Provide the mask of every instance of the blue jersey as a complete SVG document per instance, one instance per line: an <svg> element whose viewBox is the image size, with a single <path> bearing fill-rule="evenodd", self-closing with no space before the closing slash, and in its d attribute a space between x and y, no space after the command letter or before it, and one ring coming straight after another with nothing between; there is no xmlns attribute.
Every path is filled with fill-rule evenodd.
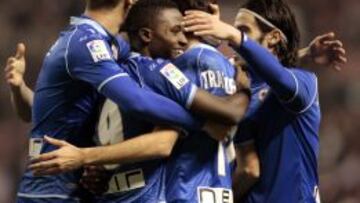
<svg viewBox="0 0 360 203"><path fill-rule="evenodd" d="M108 183L108 191L104 193L101 197L97 198L97 202L102 203L131 202L148 203L161 202L165 201L165 189L164 185L165 179L165 159L155 159L157 160L152 160L120 165L108 165L104 167L109 169L112 174L112 176ZM150 133L154 128L154 124L151 123L125 112L116 104L110 100L106 100L101 112L98 128L98 144L105 145L115 144L135 137L146 133ZM123 65L124 68L135 81L143 88L147 88L140 77L134 72L130 66L135 65L126 61ZM146 66L147 64L138 64ZM152 148L157 146L148 146Z"/></svg>
<svg viewBox="0 0 360 203"><path fill-rule="evenodd" d="M122 52L121 41L110 34L100 25L87 17L82 17L74 17L68 29L61 33L58 39L46 56L36 86L33 110L33 127L30 140L30 155L35 156L41 153L52 151L55 147L42 141L43 136L47 135L67 141L77 146L90 146L94 133L100 105L103 100L103 95L111 99L120 106L125 112L157 122L178 125L186 128L195 129L201 126L183 107L164 97L142 88L116 63L121 60L117 58ZM76 201L78 197L78 181L82 171L78 171L51 176L34 177L30 171L26 171L20 185L18 196L26 198L54 198L72 200Z"/></svg>
<svg viewBox="0 0 360 203"><path fill-rule="evenodd" d="M258 44L250 40L245 40L243 44L238 51L248 63L250 67L250 73L252 80L252 100L247 114L245 118L241 123L235 141L240 143L253 137L255 142L260 159L260 169L261 173L259 181L252 189L246 197L244 202L255 203L263 203L267 202L288 203L304 202L313 203L319 201L318 190L318 184L317 161L319 150L319 141L318 134L321 114L320 113L317 85L317 78L313 73L296 68L288 69L282 66L274 57Z"/></svg>
<svg viewBox="0 0 360 203"><path fill-rule="evenodd" d="M157 92L174 100L186 107L190 107L194 96L198 87L205 89L211 93L220 96L233 95L236 91L236 85L234 80L235 72L234 68L225 57L214 48L204 44L198 44L179 57L173 62L176 67L166 61L158 60L151 60L150 58L137 56L130 58L128 63L137 64L149 64L145 66L132 66L132 71L140 75L144 83ZM204 133L190 133L187 137L180 139L177 143L173 153L167 164L166 174L166 202L196 202L200 199L206 198L216 192L216 198L223 199L232 199L231 184L231 171L229 162L232 158L227 156L227 150L232 147L231 142L225 143L214 140Z"/></svg>

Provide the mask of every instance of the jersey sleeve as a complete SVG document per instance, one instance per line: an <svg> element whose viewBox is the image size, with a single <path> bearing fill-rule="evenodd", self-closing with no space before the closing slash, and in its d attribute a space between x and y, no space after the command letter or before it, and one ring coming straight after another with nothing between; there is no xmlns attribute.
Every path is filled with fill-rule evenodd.
<svg viewBox="0 0 360 203"><path fill-rule="evenodd" d="M291 110L295 110L295 112L299 112L299 109L304 109L310 103L313 98L314 92L309 89L314 89L315 85L314 75L309 73L303 74L283 66L277 58L267 50L256 42L250 39L244 34L244 40L240 47L235 48L238 53L244 58L249 65L251 69L267 83L275 93L281 102L286 104ZM313 75L310 78L309 75Z"/></svg>
<svg viewBox="0 0 360 203"><path fill-rule="evenodd" d="M176 61L173 63L169 61L165 61L157 64L150 65L150 64L146 65L143 69L143 76L147 85L156 92L165 96L169 98L183 106L189 109L191 105L195 95L198 88L191 80L191 79L184 74L176 65ZM157 67L151 67L155 65Z"/></svg>
<svg viewBox="0 0 360 203"><path fill-rule="evenodd" d="M318 83L316 75L302 70L296 69L289 70L289 71L294 80L296 84L296 87L294 97L289 100L280 100L280 101L284 106L285 108L294 113L302 113L309 109L311 105L317 102L318 102Z"/></svg>
<svg viewBox="0 0 360 203"><path fill-rule="evenodd" d="M138 84L128 76L128 75L116 62L112 56L109 45L101 36L92 34L88 36L77 35L75 31L74 37L69 40L69 46L65 56L66 60L66 68L70 76L74 79L83 81L89 83L101 93L116 103L125 111L144 118L153 122L178 126L189 129L201 129L202 123L193 118L189 112L173 101L162 96L154 93L145 89L140 88Z"/></svg>

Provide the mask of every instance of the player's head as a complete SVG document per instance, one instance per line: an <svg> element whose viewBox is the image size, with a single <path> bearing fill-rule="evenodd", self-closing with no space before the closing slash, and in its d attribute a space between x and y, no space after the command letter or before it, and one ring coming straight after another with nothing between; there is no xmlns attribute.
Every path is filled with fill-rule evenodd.
<svg viewBox="0 0 360 203"><path fill-rule="evenodd" d="M178 9L176 4L170 0L138 0L131 8L126 19L123 30L128 32L132 48L138 51L146 49L152 58L174 58L186 48L187 44L187 40L183 32L181 24L183 16Z"/></svg>
<svg viewBox="0 0 360 203"><path fill-rule="evenodd" d="M295 66L297 59L297 54L300 38L298 27L293 14L288 5L281 0L249 0L238 12L235 22L235 27L243 31L251 38L257 41L274 53L285 66Z"/></svg>
<svg viewBox="0 0 360 203"><path fill-rule="evenodd" d="M209 13L212 13L211 4L217 4L217 0L173 0L178 6L179 9L184 15L186 10L197 10ZM208 37L204 37L199 40L205 41L204 42L212 44L216 46L220 44L221 43L220 41L215 39L216 38ZM187 36L189 40L192 39L198 39L191 33L187 33Z"/></svg>
<svg viewBox="0 0 360 203"><path fill-rule="evenodd" d="M111 15L115 17L114 21L119 21L120 26L121 25L129 9L135 0L85 0L86 4L86 11L93 12L98 12L101 14L105 14L103 13L110 14L108 13L117 14L115 15Z"/></svg>
<svg viewBox="0 0 360 203"><path fill-rule="evenodd" d="M186 10L198 10L203 11L208 13L212 13L212 11L210 5L211 4L217 4L217 0L173 0L178 6L180 11L184 14Z"/></svg>

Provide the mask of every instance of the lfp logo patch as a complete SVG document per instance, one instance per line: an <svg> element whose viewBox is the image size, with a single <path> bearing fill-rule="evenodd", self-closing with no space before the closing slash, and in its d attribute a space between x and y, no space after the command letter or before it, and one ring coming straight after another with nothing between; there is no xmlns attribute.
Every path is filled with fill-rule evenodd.
<svg viewBox="0 0 360 203"><path fill-rule="evenodd" d="M108 50L104 41L102 40L94 40L87 43L87 47L95 63L101 61L108 60L112 60L111 55Z"/></svg>
<svg viewBox="0 0 360 203"><path fill-rule="evenodd" d="M160 70L161 74L173 85L179 90L186 85L189 81L189 80L177 67L170 63L168 64Z"/></svg>

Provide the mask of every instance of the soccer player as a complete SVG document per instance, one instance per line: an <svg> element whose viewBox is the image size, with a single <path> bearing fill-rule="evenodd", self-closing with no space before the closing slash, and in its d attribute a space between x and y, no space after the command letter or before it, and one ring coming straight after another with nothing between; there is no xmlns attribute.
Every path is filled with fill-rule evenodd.
<svg viewBox="0 0 360 203"><path fill-rule="evenodd" d="M176 4L168 0L140 0L130 10L127 22L132 27L128 32L133 48L139 51L143 54L149 53L153 56L169 58L173 56L174 51L181 49L181 45L187 42L181 28L182 15L178 10ZM234 122L231 124L236 124L236 120L229 119L218 113L216 115L216 110L225 108L229 109L233 106L232 112L239 112L244 113L248 99L245 93L240 93L240 98L242 103L236 103L232 104L224 100L214 101L209 95L197 88L189 82L182 82L179 79L189 80L176 67L161 60L153 60L148 57L131 57L127 62L128 68L128 72L138 79L139 83L143 86L149 85L153 89L160 87L163 94L172 94L163 90L167 89L179 92L176 94L182 94L183 99L174 98L185 106L188 105L194 111L205 116L209 115L215 118L219 117L226 122ZM162 175L164 170L154 161L141 163L141 165L133 164L121 167L117 176L120 177L130 171L134 174L134 169L144 171L146 180L136 187L125 190L117 189L118 194L108 195L104 201L133 201L150 202L160 200L156 196L161 192L155 184L161 184ZM233 78L235 73L234 67L219 52L215 51L214 56L220 58L224 64L226 73L231 75L226 78L219 70L218 76L225 78L217 77L215 82L211 79L206 83L210 88L226 91L229 95L236 92L236 85ZM119 150L123 150L121 147L125 142L112 147L106 147L114 150L105 152L105 148L96 148L102 153L95 153L96 150L90 148L86 156L89 161L84 161L87 163L96 163L109 161L109 158L103 157L112 157L126 155L126 151L114 151L115 147ZM212 151L208 152L213 156L217 155L219 143L205 135L201 135L206 142L211 144ZM136 131L135 125L140 125L131 118L131 122L126 122L123 128ZM56 157L62 156L66 158L66 151L64 147L63 150L42 155L39 157L51 156L57 153ZM226 161L224 149L222 147L219 152L223 169L226 167ZM50 139L49 141L52 143L74 149L74 147L66 143ZM138 17L140 13L146 16L150 19L147 23L142 24ZM146 35L142 35L145 31L151 34L148 42L146 40ZM195 52L202 51L207 53L205 48L199 47ZM199 58L189 55L193 62ZM202 157L206 156L206 149L200 156ZM173 72L182 75L174 77ZM231 187L231 177L227 184ZM74 162L80 164L83 162L80 160ZM212 161L205 166L212 166ZM124 136L130 136L125 131ZM123 116L125 122L128 118ZM214 52L213 47L209 51ZM188 64L182 64L183 68ZM117 161L125 161L118 158ZM194 159L199 158L195 155ZM200 80L199 76L196 80ZM157 81L155 85L153 81Z"/></svg>
<svg viewBox="0 0 360 203"><path fill-rule="evenodd" d="M240 31L235 28L220 21L218 17L195 11L189 11L185 18L186 30L194 31L197 36L209 35L228 40L239 54L244 58L249 65L253 88L253 99L248 117L239 127L244 131L238 131L237 140L243 139L250 134L254 136L261 165L261 173L259 181L245 198L245 202L320 202L318 187L317 162L319 147L318 133L320 121L320 111L317 86L317 77L312 73L303 69L295 68L299 39L299 35L295 19L287 4L281 1L265 1L249 1L240 11L237 18L237 25Z"/></svg>
<svg viewBox="0 0 360 203"><path fill-rule="evenodd" d="M37 83L35 92L32 118L33 126L30 138L30 156L36 156L42 153L54 150L54 146L43 142L43 135L49 135L67 141L77 146L88 146L91 142L91 135L93 135L99 107L103 100L103 94L118 104L127 112L154 121L177 125L185 128L194 129L201 127L201 123L196 120L184 109L174 102L161 96L139 87L117 63L114 58L112 48L122 50L114 36L117 32L132 1L126 0L109 1L89 0L86 3L86 9L83 16L72 18L69 28L61 33L57 41L46 55ZM82 172L78 171L52 176L45 176L35 177L28 169L22 178L18 194L18 202L39 202L43 201L60 202L78 202L80 195L78 181Z"/></svg>

